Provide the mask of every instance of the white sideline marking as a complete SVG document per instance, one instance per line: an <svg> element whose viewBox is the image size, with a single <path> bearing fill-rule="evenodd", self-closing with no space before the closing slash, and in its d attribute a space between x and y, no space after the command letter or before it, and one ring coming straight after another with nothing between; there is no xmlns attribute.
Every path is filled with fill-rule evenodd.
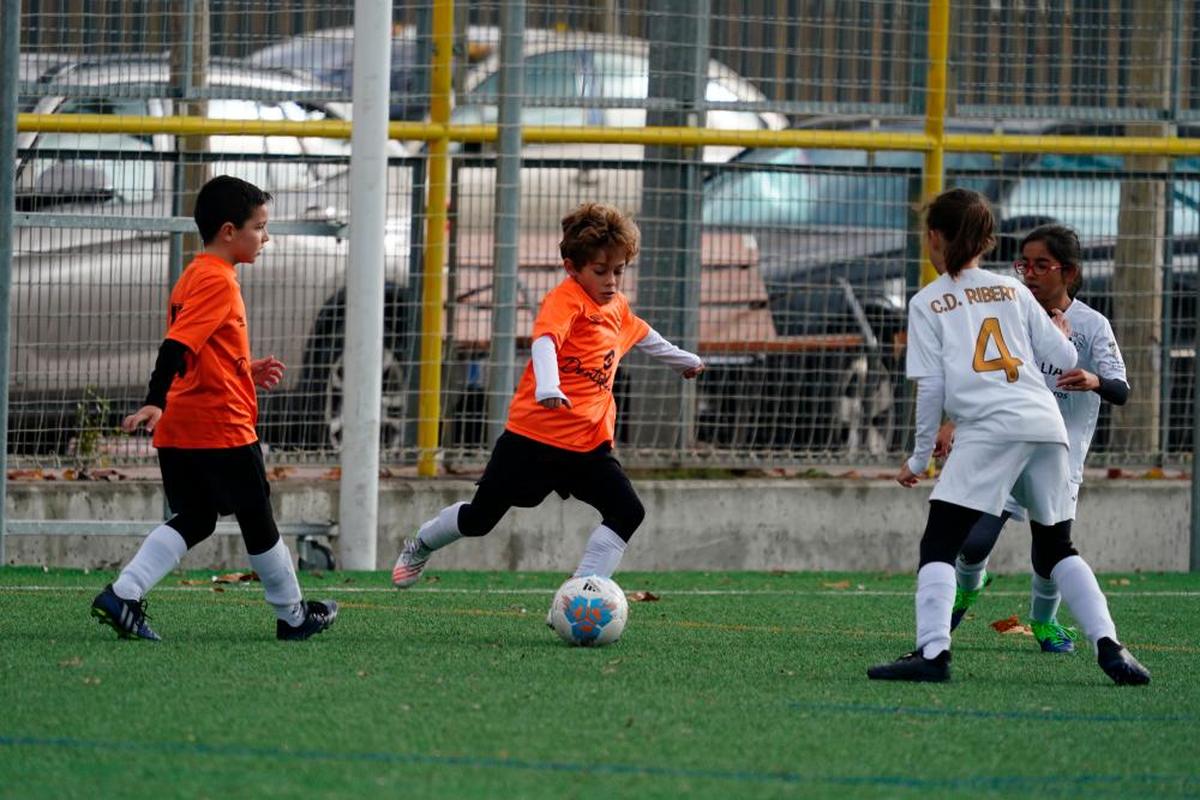
<svg viewBox="0 0 1200 800"><path fill-rule="evenodd" d="M659 596L826 596L834 597L877 596L912 597L914 590L789 590L717 589L713 590L687 589L676 590L655 588L650 590ZM426 587L403 590L387 587L351 587L334 584L308 587L322 589L332 592L359 594L392 593L464 595L547 595L555 593L555 589L454 588ZM261 584L252 583L226 584L191 586L156 586L152 592L210 592L218 586L226 592L239 591L261 591ZM0 592L83 592L98 591L100 587L28 585L0 585ZM1174 597L1187 598L1200 597L1200 591L1118 591L1106 593L1106 597ZM1028 597L1028 591L989 591L985 594L997 597ZM641 591L635 587L626 592Z"/></svg>

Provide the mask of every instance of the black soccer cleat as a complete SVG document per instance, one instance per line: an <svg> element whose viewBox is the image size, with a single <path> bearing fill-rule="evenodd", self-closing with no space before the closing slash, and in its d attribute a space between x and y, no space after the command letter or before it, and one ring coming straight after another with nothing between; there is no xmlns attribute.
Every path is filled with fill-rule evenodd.
<svg viewBox="0 0 1200 800"><path fill-rule="evenodd" d="M131 638L160 641L161 637L148 626L145 599L139 601L127 600L116 595L109 583L94 599L91 608L91 613L100 623L112 627L120 638Z"/></svg>
<svg viewBox="0 0 1200 800"><path fill-rule="evenodd" d="M919 650L908 653L892 662L871 667L867 670L868 678L875 680L899 680L919 682L944 682L950 680L950 650L944 650L932 659L926 659Z"/></svg>
<svg viewBox="0 0 1200 800"><path fill-rule="evenodd" d="M277 640L304 640L309 638L331 626L337 617L338 609L337 603L331 599L322 601L302 601L305 608L305 618L299 625L293 626L282 620L277 620Z"/></svg>
<svg viewBox="0 0 1200 800"><path fill-rule="evenodd" d="M1107 637L1099 639L1096 646L1098 664L1102 670L1118 685L1144 685L1149 683L1151 678L1150 671L1140 664L1124 646Z"/></svg>

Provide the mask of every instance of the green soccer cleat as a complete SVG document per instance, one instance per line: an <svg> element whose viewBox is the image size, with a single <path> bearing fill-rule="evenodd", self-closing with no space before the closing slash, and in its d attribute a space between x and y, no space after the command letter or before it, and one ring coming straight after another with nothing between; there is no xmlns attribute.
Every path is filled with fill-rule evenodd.
<svg viewBox="0 0 1200 800"><path fill-rule="evenodd" d="M992 581L993 577L985 571L983 577L980 588L975 590L966 590L956 587L955 599L952 610L950 630L954 631L961 622L965 614Z"/></svg>
<svg viewBox="0 0 1200 800"><path fill-rule="evenodd" d="M1078 633L1075 628L1063 626L1055 618L1046 623L1030 619L1029 624L1034 636L1043 652L1056 653L1069 653L1075 651L1074 642L1078 637Z"/></svg>

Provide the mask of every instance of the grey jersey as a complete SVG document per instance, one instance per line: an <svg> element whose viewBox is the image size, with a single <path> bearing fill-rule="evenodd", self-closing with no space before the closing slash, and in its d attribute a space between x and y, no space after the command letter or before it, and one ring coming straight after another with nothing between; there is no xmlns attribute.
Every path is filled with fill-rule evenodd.
<svg viewBox="0 0 1200 800"><path fill-rule="evenodd" d="M1106 317L1080 300L1074 300L1064 313L1071 327L1070 338L1078 353L1078 360L1075 367L1094 373L1102 379L1118 379L1127 383L1126 368L1110 324ZM1071 480L1077 483L1082 482L1084 462L1096 427L1101 400L1096 392L1064 391L1055 387L1058 378L1069 369L1043 359L1039 365L1047 385L1055 396L1067 430L1070 450Z"/></svg>

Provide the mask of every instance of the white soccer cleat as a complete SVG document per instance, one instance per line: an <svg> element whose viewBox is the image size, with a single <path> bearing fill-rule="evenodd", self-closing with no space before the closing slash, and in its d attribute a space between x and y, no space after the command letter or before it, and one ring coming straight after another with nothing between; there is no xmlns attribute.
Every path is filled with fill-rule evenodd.
<svg viewBox="0 0 1200 800"><path fill-rule="evenodd" d="M422 545L418 538L405 539L400 555L394 566L392 574L392 581L394 586L399 589L408 588L418 581L426 566L431 552Z"/></svg>

